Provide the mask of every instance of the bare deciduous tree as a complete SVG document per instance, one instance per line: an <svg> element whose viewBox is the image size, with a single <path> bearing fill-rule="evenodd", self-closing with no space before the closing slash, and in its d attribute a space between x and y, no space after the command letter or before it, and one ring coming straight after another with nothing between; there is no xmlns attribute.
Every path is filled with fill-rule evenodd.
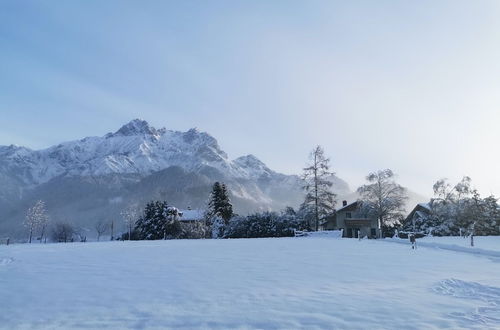
<svg viewBox="0 0 500 330"><path fill-rule="evenodd" d="M128 239L131 240L131 238L132 232L140 215L140 209L138 205L134 204L124 209L121 213L128 231Z"/></svg>
<svg viewBox="0 0 500 330"><path fill-rule="evenodd" d="M101 220L102 221L100 221L96 223L94 228L95 228L97 235L97 240L100 241L100 237L107 232L107 231L109 227L108 223L105 222Z"/></svg>
<svg viewBox="0 0 500 330"><path fill-rule="evenodd" d="M406 195L406 189L394 181L394 173L389 169L385 169L370 174L365 178L369 183L358 188L358 192L361 196L361 200L363 203L370 211L374 215L378 218L380 232L380 236L384 238L383 231L383 227L387 225L391 225L400 220L403 216L405 203L408 197Z"/></svg>

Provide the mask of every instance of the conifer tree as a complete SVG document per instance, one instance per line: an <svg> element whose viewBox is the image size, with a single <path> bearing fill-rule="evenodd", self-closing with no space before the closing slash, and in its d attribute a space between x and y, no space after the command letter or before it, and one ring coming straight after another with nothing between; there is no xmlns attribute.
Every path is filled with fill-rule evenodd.
<svg viewBox="0 0 500 330"><path fill-rule="evenodd" d="M211 220L216 217L222 218L226 226L233 215L233 209L231 204L227 187L224 183L215 182L212 188L208 204L208 216Z"/></svg>
<svg viewBox="0 0 500 330"><path fill-rule="evenodd" d="M154 240L172 238L177 238L181 232L180 223L178 220L178 210L172 206L168 206L167 202L163 201L152 201L146 205L144 212L141 218L137 221L136 226L137 235L139 239Z"/></svg>
<svg viewBox="0 0 500 330"><path fill-rule="evenodd" d="M304 188L306 192L306 198L301 208L305 210L311 210L314 220L314 227L316 231L319 229L319 221L330 213L334 211L336 195L330 190L333 184L330 179L335 174L330 171L330 159L325 157L323 148L321 146L317 146L310 154L310 159L311 163L304 170L302 177L305 183Z"/></svg>

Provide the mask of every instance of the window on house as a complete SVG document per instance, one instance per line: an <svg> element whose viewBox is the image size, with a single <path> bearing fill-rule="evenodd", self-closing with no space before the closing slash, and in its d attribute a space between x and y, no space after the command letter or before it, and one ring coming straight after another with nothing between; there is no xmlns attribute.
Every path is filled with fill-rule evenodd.
<svg viewBox="0 0 500 330"><path fill-rule="evenodd" d="M371 236L375 237L376 235L376 228L371 228Z"/></svg>
<svg viewBox="0 0 500 330"><path fill-rule="evenodd" d="M352 218L352 216L351 212L347 212L346 214L346 218Z"/></svg>

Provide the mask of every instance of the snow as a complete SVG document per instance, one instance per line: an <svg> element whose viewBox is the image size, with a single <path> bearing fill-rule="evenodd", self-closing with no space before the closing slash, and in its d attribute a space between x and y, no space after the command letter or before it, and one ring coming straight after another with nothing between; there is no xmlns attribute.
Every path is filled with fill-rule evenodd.
<svg viewBox="0 0 500 330"><path fill-rule="evenodd" d="M341 239L326 235L299 238L218 240L190 240L12 245L0 247L0 328L66 329L71 328L129 328L133 329L152 328L264 328L268 329L323 328L410 329L447 328L460 329L500 327L500 258L420 246L418 250L411 250L407 244L395 244L390 240L371 240ZM500 246L500 237L485 239L493 245ZM433 238L433 244L441 239Z"/></svg>
<svg viewBox="0 0 500 330"><path fill-rule="evenodd" d="M322 231L314 232L300 231L301 237L311 237L315 238L319 237L326 238L324 237L337 238L341 238L344 231L340 230L333 230L329 231Z"/></svg>
<svg viewBox="0 0 500 330"><path fill-rule="evenodd" d="M18 176L24 183L34 187L61 175L72 176L99 176L111 174L135 174L146 175L173 166L178 166L188 171L195 171L202 166L209 166L217 169L231 177L242 179L257 179L264 175L270 177L274 176L285 177L269 169L259 160L254 156L250 155L238 158L234 160L229 160L227 154L220 148L216 139L205 132L201 132L196 129L191 129L186 132L168 130L164 128L156 129L143 120L136 119L123 126L115 133L109 133L102 137L87 137L80 140L66 142L41 150L31 150L26 148L13 146L0 146L0 157L5 163L5 167L14 175Z"/></svg>
<svg viewBox="0 0 500 330"><path fill-rule="evenodd" d="M419 241L430 243L444 244L449 245L453 245L463 247L470 248L470 237L458 237L454 236L442 237L429 237L420 238ZM498 236L474 236L474 244L475 248L477 248L496 251L500 252L500 240Z"/></svg>
<svg viewBox="0 0 500 330"><path fill-rule="evenodd" d="M466 238L456 237L441 237L438 239L434 239L426 237L426 238L417 239L417 244L419 247L423 247L447 250L464 253L500 258L499 240L495 237L491 237L492 239L486 242L486 247L490 247L490 249L482 248L478 247L475 236L474 241L474 248L470 244L470 237ZM396 238L385 241L402 244L411 245L410 241L407 239L399 239ZM484 246L484 240L482 240L482 246Z"/></svg>
<svg viewBox="0 0 500 330"><path fill-rule="evenodd" d="M429 210L430 210L430 206L429 203L419 203L418 205Z"/></svg>
<svg viewBox="0 0 500 330"><path fill-rule="evenodd" d="M181 210L182 216L181 214L180 220L185 221L198 221L204 219L204 211L202 210Z"/></svg>

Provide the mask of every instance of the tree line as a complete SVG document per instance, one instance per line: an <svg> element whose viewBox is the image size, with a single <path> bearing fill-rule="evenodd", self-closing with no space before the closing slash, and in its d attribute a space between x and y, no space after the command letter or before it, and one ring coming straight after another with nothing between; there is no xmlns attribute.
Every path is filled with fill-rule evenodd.
<svg viewBox="0 0 500 330"><path fill-rule="evenodd" d="M98 221L94 226L97 240L107 233L111 233L111 239L132 240L174 239L189 238L240 238L293 236L296 230L317 231L328 216L335 214L336 201L337 195L332 191L334 173L330 168L330 162L321 146L316 146L309 155L309 162L303 170L302 178L305 197L303 203L295 210L290 206L279 212L263 212L242 216L234 213L228 187L223 182L215 182L208 197L207 206L202 219L198 221L181 221L181 211L166 201L151 201L141 210L136 203L127 207L120 213L127 231L115 237L115 222ZM366 175L366 184L360 186L357 190L364 213L376 218L383 237L393 234L395 230L416 231L437 235L458 235L464 232L473 232L477 235L500 235L500 210L497 199L492 195L482 199L477 190L473 189L470 178L466 177L453 187L447 180L439 180L433 187L435 195L428 204L429 210L427 216L416 221L405 221L405 204L408 199L406 189L396 182L396 177L392 170L384 169ZM57 222L51 226L51 231L47 232L50 220L43 201L38 201L28 210L24 223L31 243L35 234L40 242L47 240L47 235L54 242L86 241L86 236L68 222Z"/></svg>
<svg viewBox="0 0 500 330"><path fill-rule="evenodd" d="M403 223L402 229L408 231L414 231L437 236L480 235L500 235L500 207L498 203L498 199L492 195L483 198L477 190L472 187L472 182L470 178L466 176L459 182L453 185L445 179L438 180L433 186L434 196L426 205L427 210L422 216L410 219Z"/></svg>

